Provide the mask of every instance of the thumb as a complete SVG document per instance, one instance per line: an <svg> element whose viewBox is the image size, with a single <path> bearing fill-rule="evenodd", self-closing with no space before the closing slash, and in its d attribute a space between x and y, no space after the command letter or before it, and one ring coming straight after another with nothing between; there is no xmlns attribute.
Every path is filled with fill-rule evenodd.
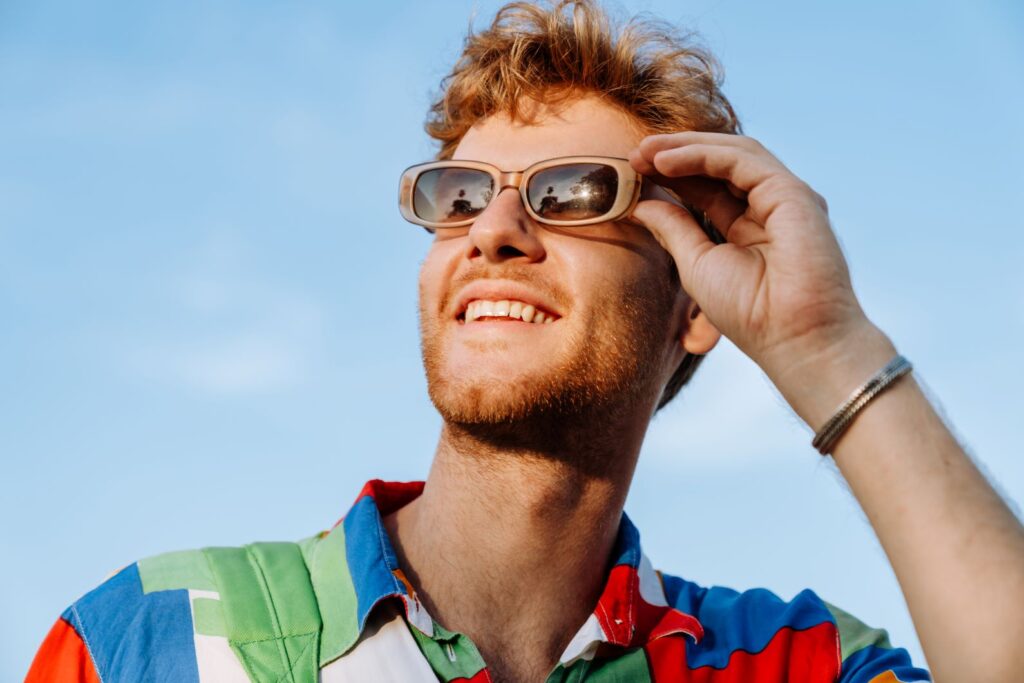
<svg viewBox="0 0 1024 683"><path fill-rule="evenodd" d="M685 291L693 293L695 289L694 274L697 262L716 245L707 235L689 211L683 207L670 202L659 200L645 200L637 204L631 217L634 221L649 230L664 249L669 252L676 264L681 283Z"/></svg>

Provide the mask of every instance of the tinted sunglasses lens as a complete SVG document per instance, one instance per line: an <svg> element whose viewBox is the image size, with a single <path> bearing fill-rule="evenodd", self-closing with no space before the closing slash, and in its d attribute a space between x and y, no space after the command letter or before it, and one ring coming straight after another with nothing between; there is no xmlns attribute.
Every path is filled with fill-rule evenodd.
<svg viewBox="0 0 1024 683"><path fill-rule="evenodd" d="M481 212L488 204L493 194L493 178L486 172L474 169L460 168L438 168L423 172L417 178L413 195L413 208L415 215L421 219L435 223L452 223L472 218Z"/></svg>
<svg viewBox="0 0 1024 683"><path fill-rule="evenodd" d="M617 170L612 166L596 163L574 163L540 170L530 178L527 194L532 210L541 218L562 221L592 219L608 213L615 204L619 186Z"/></svg>

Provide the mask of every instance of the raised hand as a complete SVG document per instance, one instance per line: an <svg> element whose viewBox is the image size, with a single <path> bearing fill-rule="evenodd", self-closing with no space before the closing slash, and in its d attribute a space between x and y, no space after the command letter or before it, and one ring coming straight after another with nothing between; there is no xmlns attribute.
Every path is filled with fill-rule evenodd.
<svg viewBox="0 0 1024 683"><path fill-rule="evenodd" d="M825 200L789 170L756 140L736 135L696 132L647 136L629 158L635 170L674 192L688 205L706 213L727 243L715 244L706 235L688 211L667 201L641 200L632 217L649 229L675 260L683 286L718 329L771 375L773 367L849 339L852 333L870 325L853 292L847 266L830 225Z"/></svg>

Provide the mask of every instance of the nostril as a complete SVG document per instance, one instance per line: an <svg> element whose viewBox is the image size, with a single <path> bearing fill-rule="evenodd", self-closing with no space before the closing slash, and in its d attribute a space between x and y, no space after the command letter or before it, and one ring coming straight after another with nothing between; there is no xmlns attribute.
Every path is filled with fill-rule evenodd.
<svg viewBox="0 0 1024 683"><path fill-rule="evenodd" d="M498 255L504 257L509 258L521 256L525 256L525 253L517 248L510 245L504 245L499 247L497 251Z"/></svg>

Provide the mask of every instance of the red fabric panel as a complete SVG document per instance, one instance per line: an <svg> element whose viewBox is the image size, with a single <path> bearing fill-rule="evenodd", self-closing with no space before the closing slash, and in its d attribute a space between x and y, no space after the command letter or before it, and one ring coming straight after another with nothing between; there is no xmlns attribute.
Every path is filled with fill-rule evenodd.
<svg viewBox="0 0 1024 683"><path fill-rule="evenodd" d="M453 680L449 683L492 683L492 680L486 667L475 674L470 678L461 677Z"/></svg>
<svg viewBox="0 0 1024 683"><path fill-rule="evenodd" d="M833 623L823 623L808 629L797 631L787 627L779 630L765 648L755 655L741 650L731 654L727 668L719 669L708 666L691 669L686 665L685 638L669 637L654 640L645 647L654 683L750 683L754 682L831 683L837 679L840 665L837 644L837 633Z"/></svg>
<svg viewBox="0 0 1024 683"><path fill-rule="evenodd" d="M357 497L355 503L367 496L373 497L382 517L388 515L402 507L422 494L425 485L424 481L402 482L386 482L374 479L367 482ZM342 524L344 517L334 525Z"/></svg>
<svg viewBox="0 0 1024 683"><path fill-rule="evenodd" d="M62 618L57 620L42 644L36 655L26 678L26 683L101 683L96 672L87 649L81 638L71 625Z"/></svg>
<svg viewBox="0 0 1024 683"><path fill-rule="evenodd" d="M613 567L609 573L604 589L594 613L609 642L621 646L630 646L636 623L635 602L638 598L638 580L636 570L628 565L618 565Z"/></svg>
<svg viewBox="0 0 1024 683"><path fill-rule="evenodd" d="M640 593L638 570L627 565L617 565L611 569L603 592L594 613L609 642L616 645L625 646L641 645L651 640L678 633L685 633L699 643L703 637L703 627L696 618L668 606L652 605L644 601Z"/></svg>

